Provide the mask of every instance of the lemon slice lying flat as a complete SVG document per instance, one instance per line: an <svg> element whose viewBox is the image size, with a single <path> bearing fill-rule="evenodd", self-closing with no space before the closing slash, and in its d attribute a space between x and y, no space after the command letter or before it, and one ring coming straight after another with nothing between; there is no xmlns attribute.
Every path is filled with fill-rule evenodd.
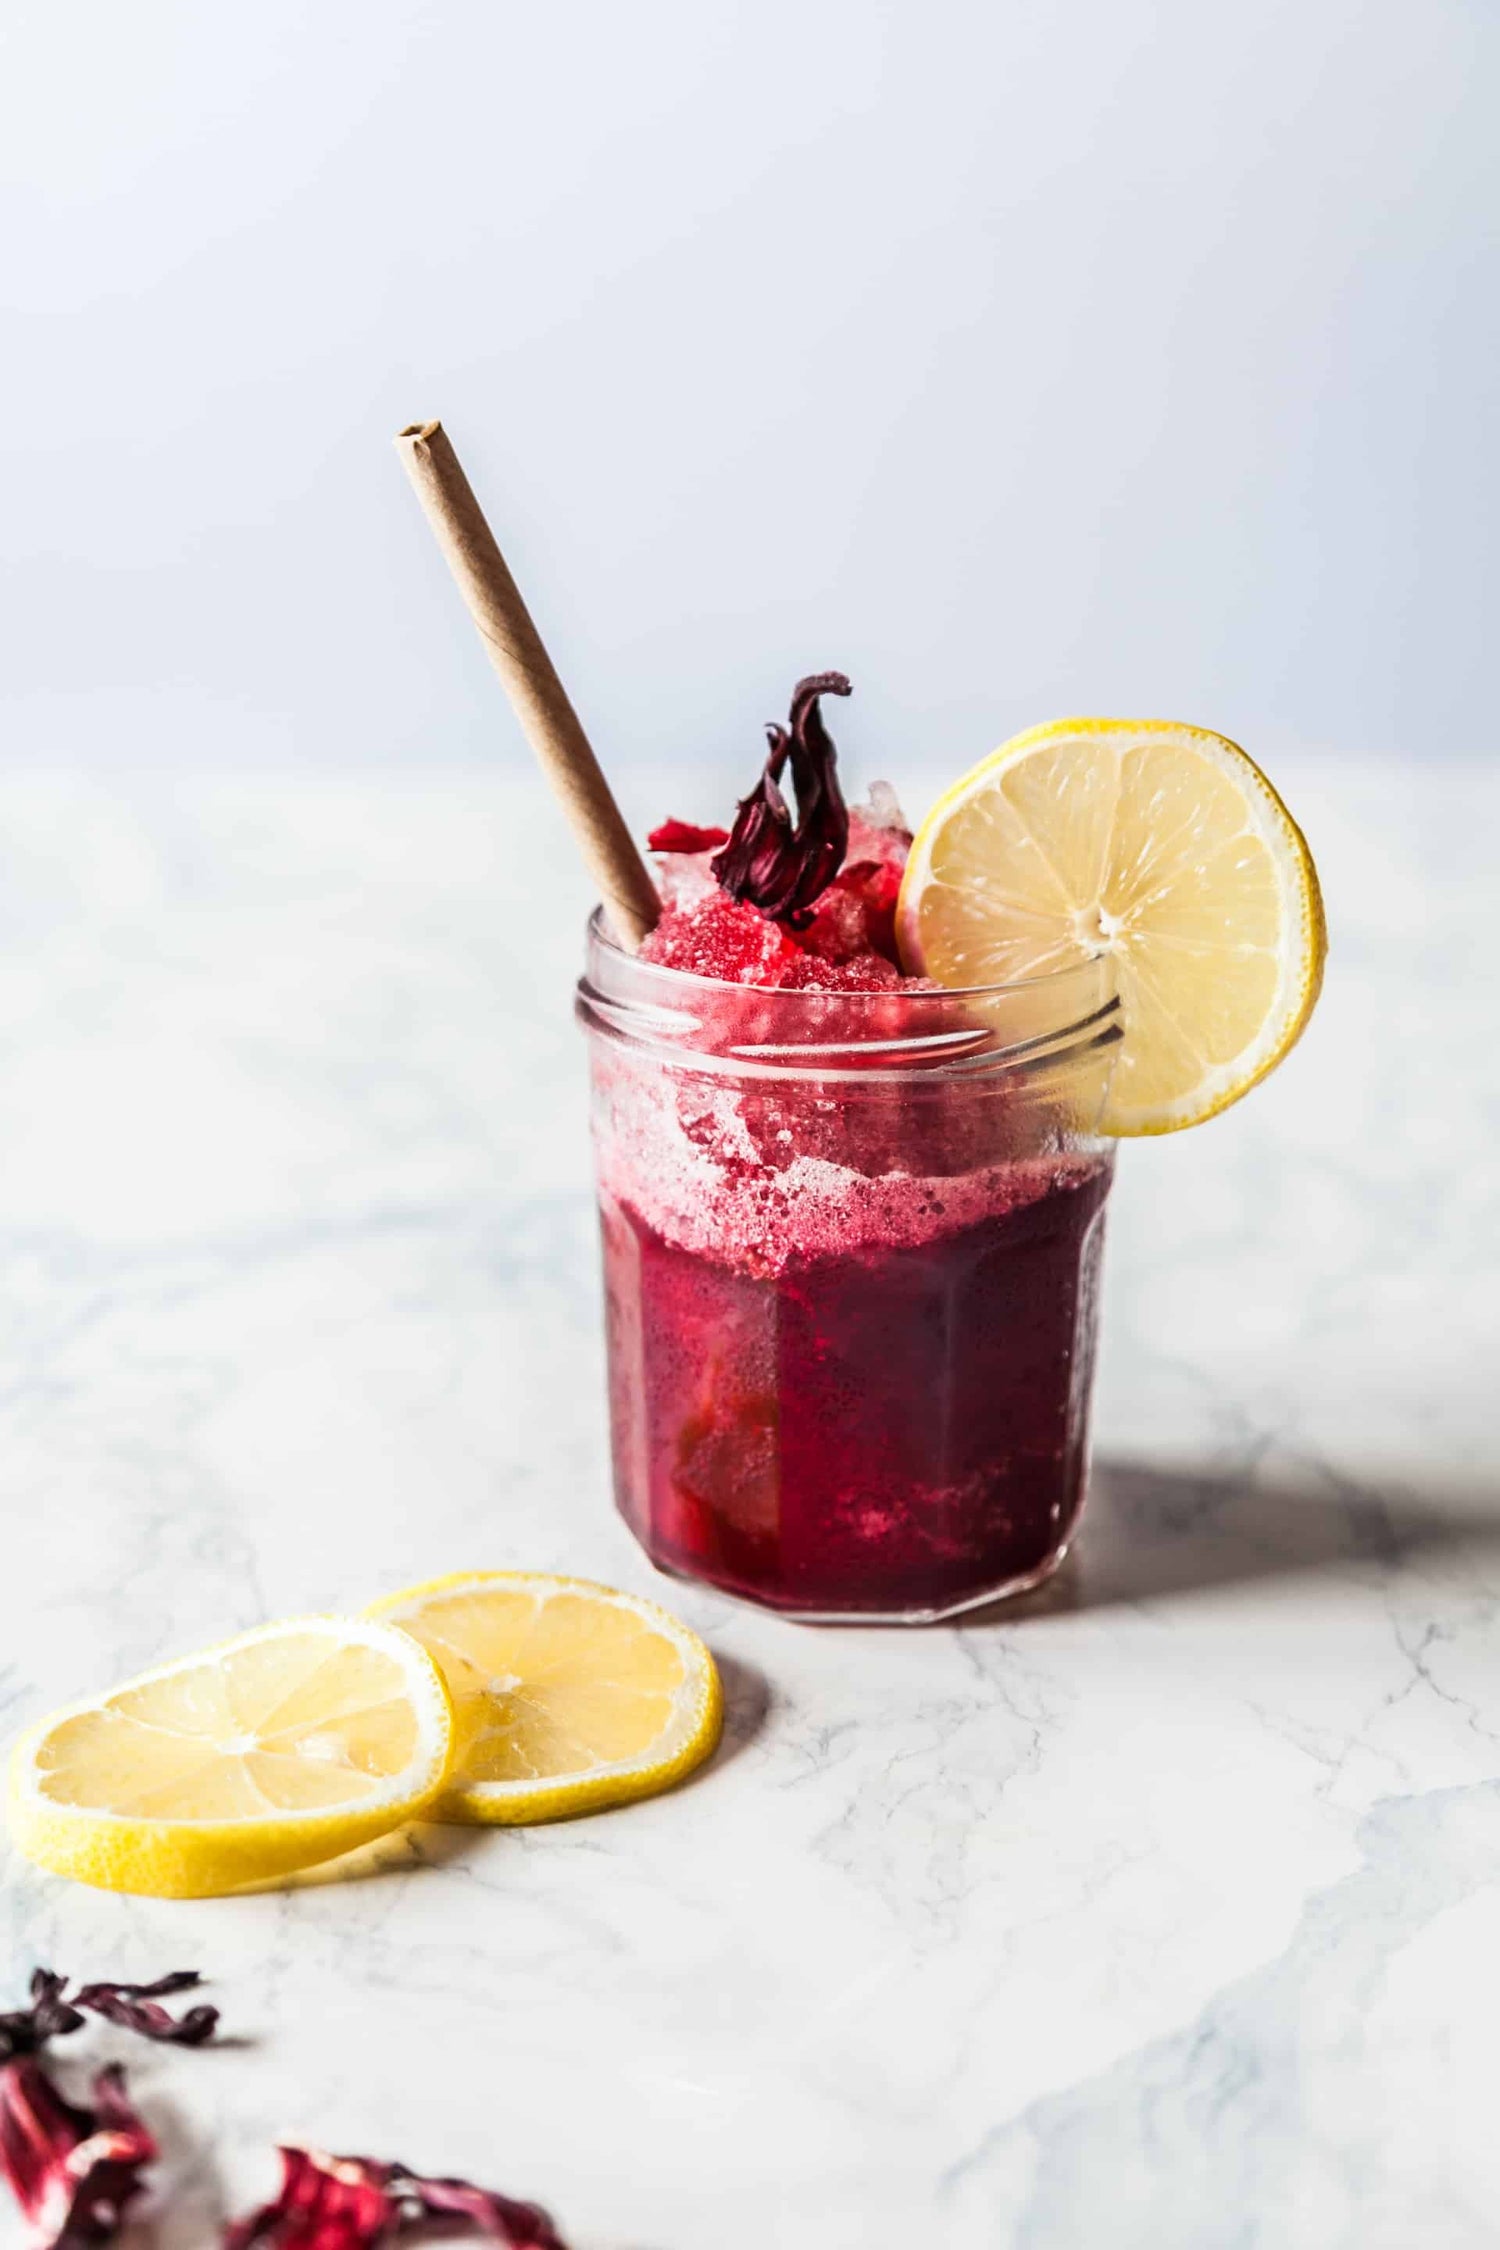
<svg viewBox="0 0 1500 2250"><path fill-rule="evenodd" d="M389 1627L357 1619L311 1618L262 1627L206 1652L177 1660L92 1700L78 1703L40 1722L15 1748L10 1773L9 1824L16 1847L40 1866L105 1889L177 1897L210 1895L287 1873L343 1853L391 1830L423 1809L444 1781L453 1745L453 1712L440 1672L417 1642Z"/></svg>
<svg viewBox="0 0 1500 2250"><path fill-rule="evenodd" d="M418 1638L442 1669L455 1706L457 1741L450 1783L430 1817L455 1821L520 1824L560 1818L655 1794L681 1779L713 1751L722 1727L722 1690L711 1654L694 1634L657 1605L587 1581L529 1573L476 1573L420 1584L373 1605L372 1612Z"/></svg>
<svg viewBox="0 0 1500 2250"><path fill-rule="evenodd" d="M1113 957L1125 1024L1103 1128L1116 1136L1161 1133L1201 1122L1241 1097L1282 1059L1306 1024L1320 987L1327 936L1316 873L1304 838L1268 781L1245 753L1221 735L1173 722L1069 719L1036 728L1009 741L942 796L914 839L898 903L897 932L905 968L954 987L1036 977L1105 953Z"/></svg>

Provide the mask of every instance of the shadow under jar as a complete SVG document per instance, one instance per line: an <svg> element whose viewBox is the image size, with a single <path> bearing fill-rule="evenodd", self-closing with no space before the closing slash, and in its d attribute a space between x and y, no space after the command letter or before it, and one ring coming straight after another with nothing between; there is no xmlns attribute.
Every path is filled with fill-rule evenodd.
<svg viewBox="0 0 1500 2250"><path fill-rule="evenodd" d="M1097 1130L1121 1026L1107 963L1090 963L1032 981L960 992L890 991L840 994L731 985L633 959L594 916L577 1009L590 1035L594 1131L603 1245L614 1480L619 1510L656 1566L803 1620L931 1621L1039 1584L1062 1560L1084 1496L1103 1216L1114 1152Z"/></svg>

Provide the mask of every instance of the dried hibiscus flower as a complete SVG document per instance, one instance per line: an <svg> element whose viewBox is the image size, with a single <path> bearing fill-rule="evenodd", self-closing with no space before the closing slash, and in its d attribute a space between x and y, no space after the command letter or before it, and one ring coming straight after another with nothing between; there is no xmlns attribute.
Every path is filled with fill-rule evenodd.
<svg viewBox="0 0 1500 2250"><path fill-rule="evenodd" d="M19 2056L35 2054L51 2039L79 2029L86 2019L64 1996L67 1979L39 1966L30 1979L31 2006L19 2010L0 2012L0 2064Z"/></svg>
<svg viewBox="0 0 1500 2250"><path fill-rule="evenodd" d="M63 2098L35 2053L20 2053L0 2068L0 2162L26 2220L28 2250L73 2250L73 2246L113 2241L127 2206L142 2191L141 2168L157 2158L158 2146L127 2100L123 2070L116 2064L99 2071L92 2084L92 2109L76 2105Z"/></svg>
<svg viewBox="0 0 1500 2250"><path fill-rule="evenodd" d="M198 1986L202 1980L199 1972L177 1971L149 1984L93 1982L67 1993L68 1978L38 1966L30 1980L31 2006L0 2014L0 2064L18 2055L36 2053L51 2039L77 2031L84 2025L86 2009L154 2041L197 2046L212 2036L219 2019L219 2010L200 2003L177 2018L158 2004L161 1998Z"/></svg>
<svg viewBox="0 0 1500 2250"><path fill-rule="evenodd" d="M464 2221L481 2236L513 2250L566 2250L544 2210L453 2179L421 2177L400 2164L359 2157L336 2157L300 2146L281 2146L282 2180L276 2200L230 2227L224 2239L227 2250L373 2250L411 2237L440 2222Z"/></svg>
<svg viewBox="0 0 1500 2250"><path fill-rule="evenodd" d="M820 718L819 699L823 694L850 695L850 682L842 673L830 672L801 679L793 693L788 729L775 724L766 728L771 749L758 787L739 804L729 840L711 864L720 886L734 898L752 904L769 917L798 926L841 868L848 842L849 818L836 774L836 749ZM795 822L779 783L789 763L797 810Z"/></svg>
<svg viewBox="0 0 1500 2250"><path fill-rule="evenodd" d="M26 2218L30 2250L61 2250L113 2240L125 2208L141 2189L140 2169L157 2157L156 2143L127 2100L123 2071L116 2064L97 2073L92 2085L92 2109L69 2103L54 2084L40 2056L50 2040L79 2031L91 2011L157 2041L196 2045L210 2037L219 2019L217 2010L201 2004L177 2018L159 2004L160 1998L198 1985L197 1972L177 1972L148 1985L93 1983L68 1994L66 1978L39 1966L30 1979L31 2006L0 2014L0 2166Z"/></svg>

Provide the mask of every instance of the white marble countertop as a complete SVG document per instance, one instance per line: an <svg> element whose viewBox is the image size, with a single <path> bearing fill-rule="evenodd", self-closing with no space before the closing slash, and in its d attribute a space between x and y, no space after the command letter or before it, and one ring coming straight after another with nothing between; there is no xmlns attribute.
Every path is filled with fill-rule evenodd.
<svg viewBox="0 0 1500 2250"><path fill-rule="evenodd" d="M106 1898L5 1862L6 1991L38 1960L97 1976L200 1966L243 2044L215 2056L144 2051L135 2082L168 2147L175 2209L132 2239L188 2250L269 2183L278 2134L464 2172L550 2204L575 2250L1204 2250L1436 2250L1492 2243L1500 2197L1500 2007L1496 1189L1491 872L1500 793L1492 774L1381 770L1353 758L1284 775L1327 873L1335 949L1321 1016L1279 1079L1214 1127L1125 1152L1111 1225L1095 1498L1065 1576L1030 1609L932 1632L799 1629L657 1581L608 1507L581 1050L568 1013L583 896L544 889L559 852L532 779L0 780L0 1324L4 1522L0 1695L7 1722L269 1615L344 1605L448 1568L558 1566L664 1594L719 1652L733 1707L725 1751L678 1795L589 1821L520 1833L423 1829L373 1854L358 1878L198 1905Z"/></svg>

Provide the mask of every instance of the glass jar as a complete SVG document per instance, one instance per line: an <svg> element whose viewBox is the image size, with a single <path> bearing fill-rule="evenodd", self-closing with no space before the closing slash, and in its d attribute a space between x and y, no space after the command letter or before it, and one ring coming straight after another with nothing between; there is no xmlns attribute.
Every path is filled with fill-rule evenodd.
<svg viewBox="0 0 1500 2250"><path fill-rule="evenodd" d="M1061 1561L1083 1502L1103 1218L1114 1154L1097 1129L1121 1027L1108 962L1082 964L1030 982L958 992L770 990L722 983L629 957L595 915L577 1005L591 1043L593 1118L603 1245L614 1479L618 1507L656 1567L805 1620L931 1621L1039 1584Z"/></svg>

